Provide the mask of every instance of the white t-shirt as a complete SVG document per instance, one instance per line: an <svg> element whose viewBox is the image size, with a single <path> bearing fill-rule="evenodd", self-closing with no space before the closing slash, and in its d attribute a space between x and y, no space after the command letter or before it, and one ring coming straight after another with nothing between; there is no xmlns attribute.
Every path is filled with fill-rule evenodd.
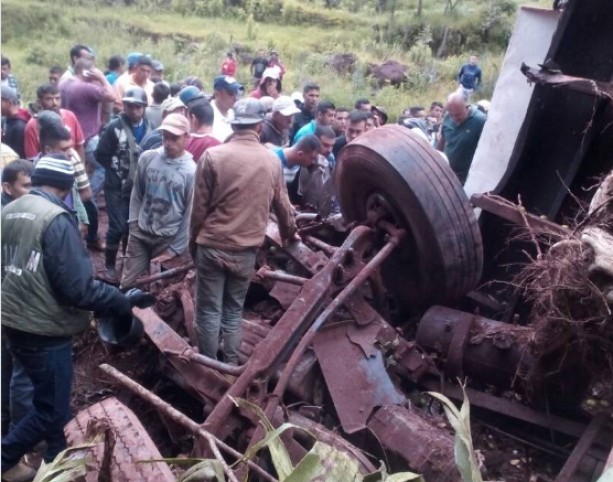
<svg viewBox="0 0 613 482"><path fill-rule="evenodd" d="M211 101L214 112L214 120L212 130L212 135L218 140L223 143L230 135L234 132L232 128L231 123L234 119L234 113L233 109L229 109L227 117L223 116L217 107L216 108L215 100Z"/></svg>

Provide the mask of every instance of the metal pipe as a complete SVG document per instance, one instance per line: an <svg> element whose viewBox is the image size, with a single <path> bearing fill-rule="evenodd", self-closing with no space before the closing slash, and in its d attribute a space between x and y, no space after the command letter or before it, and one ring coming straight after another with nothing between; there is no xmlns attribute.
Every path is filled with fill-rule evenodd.
<svg viewBox="0 0 613 482"><path fill-rule="evenodd" d="M404 235L404 231L400 231L398 237L391 237L384 247L370 260L358 274L325 309L314 322L296 347L284 369L266 407L265 413L270 418L277 408L288 384L290 378L295 368L324 322L340 308L350 296L354 294L360 286L366 282L373 272L378 269L383 262L396 247ZM259 441L263 435L262 427L258 427L250 444L251 446Z"/></svg>
<svg viewBox="0 0 613 482"><path fill-rule="evenodd" d="M309 243L318 248L330 256L334 254L338 248L330 245L312 236L309 235L304 237L304 240Z"/></svg>
<svg viewBox="0 0 613 482"><path fill-rule="evenodd" d="M315 213L300 213L295 216L295 220L296 222L303 221L318 221L321 219L320 218L319 214Z"/></svg>
<svg viewBox="0 0 613 482"><path fill-rule="evenodd" d="M234 376L239 376L245 369L247 365L238 366L227 364L203 355L197 353L191 350L183 352L172 350L163 350L163 354L185 358L193 362L219 371Z"/></svg>
<svg viewBox="0 0 613 482"><path fill-rule="evenodd" d="M310 225L303 227L299 227L297 231L299 235L304 235L318 230L324 226L326 225L323 223L317 223L315 224Z"/></svg>
<svg viewBox="0 0 613 482"><path fill-rule="evenodd" d="M186 264L182 266L168 270L162 272L155 275L140 279L135 282L135 286L140 286L148 284L162 279L169 278L174 276L188 271L194 268L194 263L191 261Z"/></svg>
<svg viewBox="0 0 613 482"><path fill-rule="evenodd" d="M184 427L192 433L202 437L208 442L215 456L223 466L224 471L230 480L237 481L236 477L223 458L219 450L220 449L239 460L243 458L243 455L217 438L209 432L205 430L198 424L151 392L118 370L106 364L99 365L99 368L103 372L116 380L136 395L142 398L161 411L176 423ZM249 468L255 471L264 479L270 482L280 482L252 461L247 461Z"/></svg>
<svg viewBox="0 0 613 482"><path fill-rule="evenodd" d="M273 270L264 267L257 271L256 277L260 277L278 281L286 282L292 284L301 286L305 284L309 279L289 274L281 271Z"/></svg>

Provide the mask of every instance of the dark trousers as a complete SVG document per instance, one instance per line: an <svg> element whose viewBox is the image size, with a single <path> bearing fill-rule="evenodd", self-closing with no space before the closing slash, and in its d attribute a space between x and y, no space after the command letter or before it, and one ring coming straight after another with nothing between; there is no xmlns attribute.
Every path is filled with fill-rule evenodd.
<svg viewBox="0 0 613 482"><path fill-rule="evenodd" d="M128 229L129 207L130 201L129 197L123 196L120 189L109 188L105 183L105 190L106 202L109 225L106 237L107 248L110 250L118 250L121 241L123 237L128 235Z"/></svg>
<svg viewBox="0 0 613 482"><path fill-rule="evenodd" d="M8 349L8 345L5 341L4 336L2 337L1 360L1 415L2 424L1 428L2 436L3 437L8 433L10 426L11 419L10 404L10 385L12 374L12 356Z"/></svg>
<svg viewBox="0 0 613 482"><path fill-rule="evenodd" d="M2 436L4 437L9 431L11 423L15 425L32 410L33 385L31 381L27 375L24 368L18 360L14 359L8 347L8 343L3 336L2 341Z"/></svg>
<svg viewBox="0 0 613 482"><path fill-rule="evenodd" d="M33 408L1 441L1 469L3 473L19 462L22 456L31 451L38 442L45 440L47 444L47 449L44 455L45 462L49 463L67 446L63 428L71 418L70 407L70 398L73 374L72 351L72 338L57 339L27 334L14 330L5 330L10 350L13 355L23 366L34 387Z"/></svg>
<svg viewBox="0 0 613 482"><path fill-rule="evenodd" d="M98 239L98 210L93 198L83 203L89 220L88 231L86 238L86 241L91 242L96 242Z"/></svg>

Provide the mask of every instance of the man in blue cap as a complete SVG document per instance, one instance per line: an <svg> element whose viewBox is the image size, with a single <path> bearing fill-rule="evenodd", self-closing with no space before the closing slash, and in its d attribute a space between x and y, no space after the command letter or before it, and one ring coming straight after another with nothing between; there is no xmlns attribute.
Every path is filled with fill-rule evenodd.
<svg viewBox="0 0 613 482"><path fill-rule="evenodd" d="M179 93L179 98L186 108L190 108L194 103L200 99L206 99L204 92L203 92L195 86L191 85L183 88Z"/></svg>
<svg viewBox="0 0 613 482"><path fill-rule="evenodd" d="M122 74L118 76L113 84L114 88L118 85L127 85L130 76L134 73L138 59L143 55L142 53L134 52L129 54L126 58L127 68Z"/></svg>
<svg viewBox="0 0 613 482"><path fill-rule="evenodd" d="M212 135L223 143L233 133L232 122L234 119L234 112L232 108L238 99L244 92L244 86L236 81L233 77L221 75L214 78L214 98L211 103L214 110L214 119Z"/></svg>

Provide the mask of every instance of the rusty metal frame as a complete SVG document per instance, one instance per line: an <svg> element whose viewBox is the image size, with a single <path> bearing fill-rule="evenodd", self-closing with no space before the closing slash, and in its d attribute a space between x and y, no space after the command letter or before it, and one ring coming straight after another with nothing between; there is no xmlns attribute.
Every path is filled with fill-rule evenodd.
<svg viewBox="0 0 613 482"><path fill-rule="evenodd" d="M308 268L318 272L304 284L300 297L296 299L268 335L255 349L244 371L215 407L203 425L211 432L223 438L228 434L224 424L234 409L232 399L243 396L251 384L260 377L269 378L280 364L289 354L316 318L319 312L329 300L329 290L334 284L334 275L336 268L351 260L354 246L367 242L373 235L371 228L360 226L352 231L343 245L338 249L333 257L319 269L317 262ZM290 247L290 254L301 261L314 259L309 248L297 244ZM278 233L278 228L270 222L268 233Z"/></svg>

